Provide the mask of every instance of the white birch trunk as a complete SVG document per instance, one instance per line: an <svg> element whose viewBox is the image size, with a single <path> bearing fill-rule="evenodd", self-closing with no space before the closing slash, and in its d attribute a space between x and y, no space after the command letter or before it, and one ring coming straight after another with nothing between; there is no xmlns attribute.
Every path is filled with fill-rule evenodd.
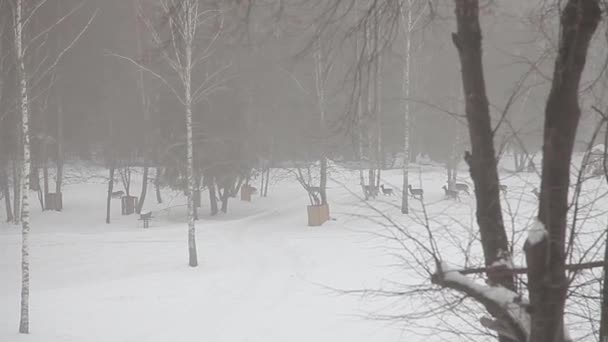
<svg viewBox="0 0 608 342"><path fill-rule="evenodd" d="M183 81L185 93L186 124L187 138L186 144L187 160L187 185L188 189L187 193L188 211L187 215L188 225L188 239L189 261L189 266L194 267L198 265L196 242L194 195L195 186L194 175L193 134L192 102L192 51L196 29L197 11L197 5L196 1L189 1L184 6L186 12L184 19L184 28L186 40L185 43L185 62L183 74Z"/></svg>
<svg viewBox="0 0 608 342"><path fill-rule="evenodd" d="M375 64L375 89L374 93L375 101L376 123L376 159L377 164L376 185L379 188L381 184L381 171L383 166L382 143L382 122L381 99L382 77L381 78L382 70L382 55L378 52L377 60ZM376 45L375 50L379 52L378 37L376 37ZM377 22L376 24L376 30L380 29Z"/></svg>
<svg viewBox="0 0 608 342"><path fill-rule="evenodd" d="M327 204L326 184L327 180L327 161L325 147L325 137L326 133L325 120L326 113L325 94L325 86L323 56L322 45L319 37L316 41L316 50L314 55L315 59L315 86L317 95L320 118L320 132L322 140L320 162L320 190L321 204L323 205Z"/></svg>
<svg viewBox="0 0 608 342"><path fill-rule="evenodd" d="M15 45L19 82L21 119L22 119L22 132L23 153L21 185L21 195L22 199L21 207L22 239L22 260L21 264L22 278L21 298L19 332L25 334L29 333L29 291L30 285L29 262L29 233L30 229L29 220L29 198L28 198L31 167L28 103L27 78L25 67L23 45L23 16L22 12L23 8L22 0L16 0L15 13Z"/></svg>
<svg viewBox="0 0 608 342"><path fill-rule="evenodd" d="M357 97L356 111L357 125L357 148L359 167L360 186L364 195L365 200L369 200L369 193L365 189L365 179L362 160L363 158L363 133L362 96L362 91L359 91ZM355 40L355 54L358 55L359 53L359 37L357 36ZM359 7L359 1L357 0L355 2L355 9L354 13L357 14L357 10ZM360 83L359 87L362 88L362 82L360 79Z"/></svg>
<svg viewBox="0 0 608 342"><path fill-rule="evenodd" d="M375 104L374 91L375 87L374 70L371 62L374 53L373 48L370 48L368 56L369 60L368 59L367 82L367 113L370 120L368 128L367 126L369 169L368 175L369 181L369 187L370 197L375 198L377 194L375 180L374 164L376 163L375 156L376 156L374 147L375 143L373 127L374 109ZM372 28L371 21L366 30L366 39L368 46L372 47L374 42L374 38L371 32Z"/></svg>
<svg viewBox="0 0 608 342"><path fill-rule="evenodd" d="M404 215L409 213L408 193L409 189L409 177L408 173L410 153L409 139L410 121L410 105L409 101L410 93L410 77L411 55L411 41L412 19L412 0L408 0L407 17L407 21L402 11L402 15L404 24L405 46L405 61L402 88L403 86L404 104L404 125L403 158L403 172L402 199L401 210Z"/></svg>

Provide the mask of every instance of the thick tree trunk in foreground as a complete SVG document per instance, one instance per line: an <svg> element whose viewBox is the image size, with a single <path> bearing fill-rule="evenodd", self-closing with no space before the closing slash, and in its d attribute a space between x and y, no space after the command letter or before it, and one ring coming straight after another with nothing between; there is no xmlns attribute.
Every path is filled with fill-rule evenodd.
<svg viewBox="0 0 608 342"><path fill-rule="evenodd" d="M599 332L599 342L608 342L608 266L606 263L603 268L602 294L601 295L601 312ZM608 262L608 236L606 242L604 260L605 263Z"/></svg>
<svg viewBox="0 0 608 342"><path fill-rule="evenodd" d="M491 123L482 62L482 35L479 20L479 5L477 0L455 0L456 5L457 33L452 34L453 42L459 52L465 102L465 110L469 129L472 151L466 155L465 159L470 167L470 173L474 184L477 207L476 216L479 227L485 262L488 266L498 261L509 251L507 238L503 221L499 196L499 183ZM513 276L507 276L500 279L491 279L494 283L502 285L509 289L514 289Z"/></svg>
<svg viewBox="0 0 608 342"><path fill-rule="evenodd" d="M565 256L568 204L568 193L570 181L570 165L577 128L581 114L578 102L579 86L590 42L601 16L599 0L569 0L561 15L561 30L558 54L555 65L551 90L546 104L541 186L538 218L548 233L548 239L544 238L540 243L526 243L526 257L528 265L528 288L530 295L530 303L533 309L531 326L530 341L554 341L559 342L564 340L564 308L569 284L565 272Z"/></svg>

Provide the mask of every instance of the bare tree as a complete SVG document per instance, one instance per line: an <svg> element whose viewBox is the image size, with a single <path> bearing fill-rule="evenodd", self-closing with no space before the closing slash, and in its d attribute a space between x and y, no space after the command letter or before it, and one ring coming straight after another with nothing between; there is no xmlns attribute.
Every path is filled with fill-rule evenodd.
<svg viewBox="0 0 608 342"><path fill-rule="evenodd" d="M409 210L408 197L409 179L408 174L410 154L410 148L409 144L410 138L410 104L409 100L410 94L410 72L412 52L411 43L413 24L412 8L413 2L412 0L408 0L407 5L407 17L404 13L402 8L402 23L405 39L405 58L402 83L404 99L404 123L403 162L403 172L402 193L401 212L404 214L408 214Z"/></svg>
<svg viewBox="0 0 608 342"><path fill-rule="evenodd" d="M155 45L162 59L177 78L177 82L172 82L170 78L131 58L118 55L114 55L127 60L154 76L170 89L183 107L185 114L186 148L187 210L189 263L190 267L196 267L198 263L195 234L195 207L194 203L195 181L194 177L193 106L202 100L215 89L221 77L227 66L213 72L208 72L200 82L196 83L196 69L202 65L209 58L212 48L222 32L223 18L221 11L217 9L205 9L198 0L158 0L156 6L161 13L161 22L155 23L143 15L141 16ZM204 37L205 28L209 28L210 37ZM144 9L140 2L137 8L144 13ZM165 24L168 31L164 36L163 31ZM200 46L201 41L204 45Z"/></svg>
<svg viewBox="0 0 608 342"><path fill-rule="evenodd" d="M561 12L561 30L558 55L556 60L551 91L546 105L542 177L538 221L530 232L525 246L531 311L523 308L518 303L506 304L502 301L512 295L504 296L497 300L470 285L465 279L452 277L439 265L434 280L438 284L466 293L482 304L510 332L498 331L503 339L514 339L520 341L566 341L563 317L568 285L565 274L565 261L564 257L571 159L577 125L580 118L580 110L578 104L578 89L590 41L600 19L599 1L569 0ZM455 0L458 31L452 37L460 56L466 105L472 149L466 156L474 183L477 202L477 217L486 264L491 268L509 261L508 244L501 213L495 157L483 72L481 48L481 29L479 23L479 1ZM513 273L488 271L487 275L492 284L500 285L506 293L515 293Z"/></svg>
<svg viewBox="0 0 608 342"><path fill-rule="evenodd" d="M44 5L47 1L41 1L25 5L22 0L16 0L12 3L15 51L18 78L19 102L19 107L21 122L20 132L22 152L20 184L19 188L21 197L21 204L20 209L22 230L21 271L22 275L21 302L19 333L29 334L29 295L30 291L29 254L30 211L29 204L29 186L31 169L30 120L30 100L29 93L31 89L30 82L35 82L47 77L52 70L56 67L61 58L74 44L80 38L95 16L94 14L85 26L71 42L53 59L46 63L46 58L30 73L26 68L26 61L35 44L40 44L39 40L43 38L46 34L72 14L75 10L60 18L48 28L26 40L25 35L26 28L31 24L32 18L40 7Z"/></svg>
<svg viewBox="0 0 608 342"><path fill-rule="evenodd" d="M30 276L29 271L29 233L30 229L29 214L29 203L28 192L30 179L29 174L31 170L29 113L28 86L28 79L25 68L25 59L23 43L24 42L23 33L25 21L23 5L22 0L16 0L13 10L14 11L15 52L18 71L20 96L19 100L21 115L21 131L23 151L22 178L22 199L21 218L22 228L21 273L22 277L21 296L21 307L19 328L19 332L25 334L29 333L29 293L30 287L29 280Z"/></svg>

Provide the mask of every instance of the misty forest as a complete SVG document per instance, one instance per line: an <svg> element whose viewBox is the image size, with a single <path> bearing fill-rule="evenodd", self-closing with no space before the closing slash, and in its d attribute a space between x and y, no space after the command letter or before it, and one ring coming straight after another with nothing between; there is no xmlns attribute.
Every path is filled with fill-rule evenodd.
<svg viewBox="0 0 608 342"><path fill-rule="evenodd" d="M0 0L0 342L175 341L353 342L392 341L608 342L608 0Z"/></svg>

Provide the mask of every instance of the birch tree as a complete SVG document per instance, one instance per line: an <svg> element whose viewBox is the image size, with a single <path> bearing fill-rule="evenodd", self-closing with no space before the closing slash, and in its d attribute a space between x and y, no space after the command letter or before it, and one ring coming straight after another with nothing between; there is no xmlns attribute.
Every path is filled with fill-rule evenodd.
<svg viewBox="0 0 608 342"><path fill-rule="evenodd" d="M25 22L23 14L23 5L22 0L16 0L14 10L15 55L17 66L19 85L19 107L21 114L21 133L23 150L22 173L22 183L20 187L22 191L21 210L22 239L21 260L21 271L22 279L19 332L25 334L29 333L29 292L30 286L29 282L30 278L29 269L29 234L30 230L29 213L29 202L28 193L31 167L29 121L28 79L25 68L25 60L23 44L23 30Z"/></svg>
<svg viewBox="0 0 608 342"><path fill-rule="evenodd" d="M47 56L37 63L30 73L27 68L26 63L35 47L43 44L46 37L51 31L77 11L79 6L75 7L65 15L59 18L48 27L37 33L27 35L27 40L25 31L31 24L33 18L41 7L48 2L44 0L36 2L25 2L21 0L15 0L11 3L12 7L14 36L14 52L17 70L18 88L18 100L20 116L20 140L22 151L20 173L21 173L19 186L21 202L20 206L22 233L21 266L22 281L19 332L25 334L29 333L30 256L29 251L30 214L29 199L29 187L31 168L30 119L30 93L32 88L31 84L39 83L51 74L65 54L69 51L84 33L95 17L94 13L87 23L70 42L52 59Z"/></svg>
<svg viewBox="0 0 608 342"><path fill-rule="evenodd" d="M408 172L409 166L410 152L409 143L410 137L409 133L410 129L410 105L409 101L410 95L410 82L411 48L412 16L412 0L408 0L407 9L407 16L403 12L403 8L401 11L404 36L405 36L405 56L402 82L404 101L404 109L403 113L404 117L404 122L403 161L403 171L402 194L401 211L404 215L409 213L408 193L409 189L409 177Z"/></svg>
<svg viewBox="0 0 608 342"><path fill-rule="evenodd" d="M211 72L205 72L200 80L197 76L201 74L196 72L212 54L212 50L219 38L223 29L223 17L219 9L204 9L198 0L160 0L152 2L161 13L159 23L152 22L145 14L141 16L154 44L158 50L161 59L173 75L164 75L161 70L154 70L150 67L129 57L113 54L132 63L161 81L172 93L183 107L185 118L185 143L187 212L188 232L188 252L189 266L194 267L198 266L196 238L194 194L195 194L193 127L193 107L211 93L221 81L220 78L229 67L229 64ZM142 2L136 1L138 10L144 13ZM166 26L168 32L162 32L162 26ZM208 37L203 33L209 33Z"/></svg>
<svg viewBox="0 0 608 342"><path fill-rule="evenodd" d="M326 81L331 69L330 65L326 63L326 59L323 53L323 48L321 40L321 35L316 40L316 50L314 54L315 66L315 86L320 117L320 131L322 140L320 162L320 189L321 205L327 205L327 199L326 188L327 182L327 172L326 137L327 132L326 129Z"/></svg>

